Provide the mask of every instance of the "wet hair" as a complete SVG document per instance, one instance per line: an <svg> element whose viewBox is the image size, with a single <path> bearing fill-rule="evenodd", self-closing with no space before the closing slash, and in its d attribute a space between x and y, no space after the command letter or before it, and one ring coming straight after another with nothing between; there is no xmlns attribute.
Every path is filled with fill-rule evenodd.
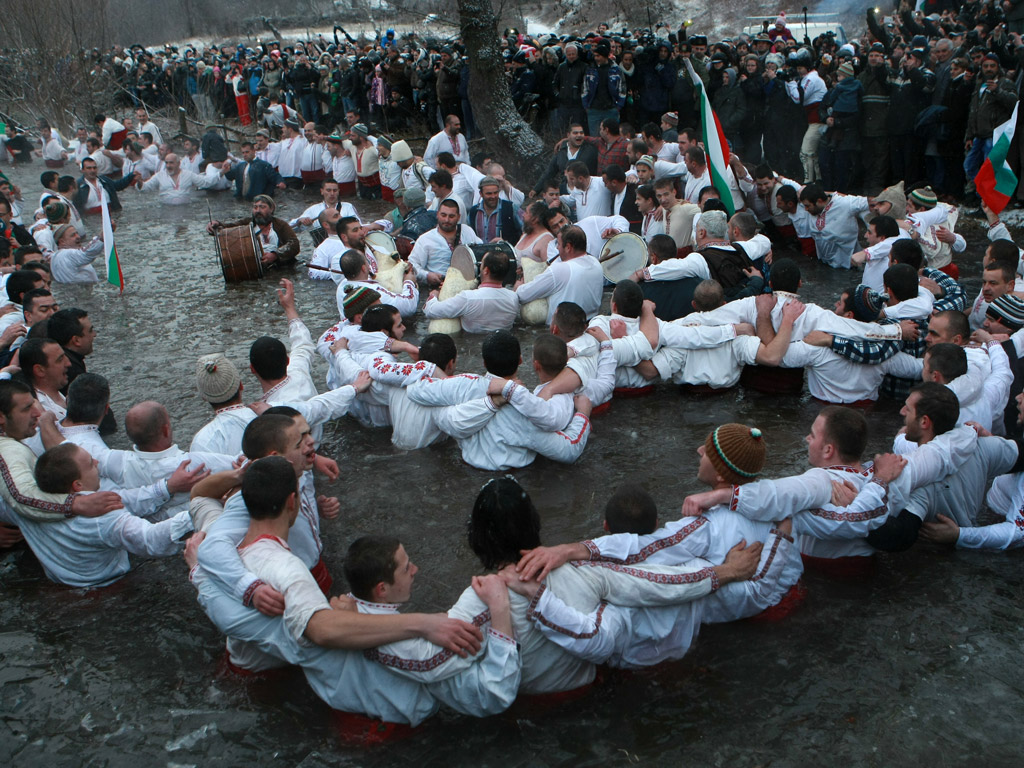
<svg viewBox="0 0 1024 768"><path fill-rule="evenodd" d="M33 308L36 299L52 296L52 294L50 290L43 288L35 288L24 293L22 301L23 308L26 313Z"/></svg>
<svg viewBox="0 0 1024 768"><path fill-rule="evenodd" d="M782 291L795 293L799 290L801 278L799 266L795 260L787 257L773 260L770 278L771 287L773 291Z"/></svg>
<svg viewBox="0 0 1024 768"><path fill-rule="evenodd" d="M798 203L798 194L796 189L788 185L784 185L780 187L776 193L777 200L781 199L782 202L789 203Z"/></svg>
<svg viewBox="0 0 1024 768"><path fill-rule="evenodd" d="M573 302L561 302L557 307L551 321L566 336L570 339L575 339L584 333L587 328L587 319L586 314L580 306Z"/></svg>
<svg viewBox="0 0 1024 768"><path fill-rule="evenodd" d="M397 567L396 555L401 543L397 538L378 535L360 537L351 544L346 554L344 562L344 574L353 596L366 601L373 601L373 589L380 583L393 584L395 571Z"/></svg>
<svg viewBox="0 0 1024 768"><path fill-rule="evenodd" d="M287 374L288 354L286 347L279 339L269 336L261 336L250 346L249 360L256 374L264 380L275 380L284 378Z"/></svg>
<svg viewBox="0 0 1024 768"><path fill-rule="evenodd" d="M965 343L969 339L971 332L968 316L962 312L954 310L944 310L934 315L935 318L942 317L947 321L948 330L952 336L960 335Z"/></svg>
<svg viewBox="0 0 1024 768"><path fill-rule="evenodd" d="M822 186L817 183L811 183L803 187L799 194L799 200L814 203L818 201L827 199L827 196Z"/></svg>
<svg viewBox="0 0 1024 768"><path fill-rule="evenodd" d="M243 433L241 447L245 456L251 460L259 459L274 453L283 453L287 449L285 435L285 431L291 428L294 424L293 419L286 415L264 413L253 420L247 425Z"/></svg>
<svg viewBox="0 0 1024 768"><path fill-rule="evenodd" d="M899 233L899 227L895 219L891 216L882 214L873 218L870 224L874 226L874 230L876 235L883 238L896 237Z"/></svg>
<svg viewBox="0 0 1024 768"><path fill-rule="evenodd" d="M627 318L639 318L644 300L644 292L637 283L627 279L619 282L615 285L612 296L612 302L615 306L617 313Z"/></svg>
<svg viewBox="0 0 1024 768"><path fill-rule="evenodd" d="M960 415L960 406L957 397L947 386L934 382L925 382L911 389L911 394L918 394L919 398L915 406L915 413L918 418L926 416L931 420L935 435L943 434L955 427Z"/></svg>
<svg viewBox="0 0 1024 768"><path fill-rule="evenodd" d="M356 280L363 267L367 263L365 255L354 249L349 249L344 252L340 259L340 266L346 280Z"/></svg>
<svg viewBox="0 0 1024 768"><path fill-rule="evenodd" d="M268 456L255 461L247 467L242 479L241 493L251 519L260 520L279 518L283 511L288 498L293 494L298 494L298 483L294 469L289 461L281 456Z"/></svg>
<svg viewBox="0 0 1024 768"><path fill-rule="evenodd" d="M68 388L66 398L66 414L69 421L82 424L89 424L98 423L106 413L110 395L109 383L104 377L98 374L85 372L78 375L71 383ZM130 440L141 446L142 442L129 433Z"/></svg>
<svg viewBox="0 0 1024 768"><path fill-rule="evenodd" d="M607 180L624 183L626 179L625 173L621 167L617 164L613 164L608 166L604 169L603 174Z"/></svg>
<svg viewBox="0 0 1024 768"><path fill-rule="evenodd" d="M560 233L563 245L571 247L576 252L587 252L587 240L585 232L578 226L572 225L563 229Z"/></svg>
<svg viewBox="0 0 1024 768"><path fill-rule="evenodd" d="M548 375L555 376L566 366L568 358L567 344L564 340L552 334L548 333L539 335L534 341L533 350L533 358Z"/></svg>
<svg viewBox="0 0 1024 768"><path fill-rule="evenodd" d="M923 252L919 242L910 238L900 238L893 243L890 252L890 258L893 264L906 264L912 267L916 272L921 269L923 262Z"/></svg>
<svg viewBox="0 0 1024 768"><path fill-rule="evenodd" d="M718 189L710 184L701 188L698 193L698 205L704 210L726 210L724 205L720 208L717 207L711 208L706 207L713 200L721 201L721 195Z"/></svg>
<svg viewBox="0 0 1024 768"><path fill-rule="evenodd" d="M727 214L728 210L724 202L718 197L707 197L703 202L701 206L703 212L720 211ZM709 187L705 187L705 190L711 190L714 188ZM713 190L717 193L717 190Z"/></svg>
<svg viewBox="0 0 1024 768"><path fill-rule="evenodd" d="M58 192L62 193L75 191L77 185L76 178L70 175L60 176L58 180Z"/></svg>
<svg viewBox="0 0 1024 768"><path fill-rule="evenodd" d="M340 237L343 233L347 232L348 227L353 223L360 223L358 218L351 216L343 216L335 224L336 234Z"/></svg>
<svg viewBox="0 0 1024 768"><path fill-rule="evenodd" d="M768 178L774 179L774 173L770 165L763 163L755 167L753 175L755 179Z"/></svg>
<svg viewBox="0 0 1024 768"><path fill-rule="evenodd" d="M29 382L34 382L34 367L39 364L45 368L48 361L45 346L58 343L51 338L32 338L25 341L19 349L19 366Z"/></svg>
<svg viewBox="0 0 1024 768"><path fill-rule="evenodd" d="M474 504L468 528L468 542L471 549L486 569L496 569L519 561L521 551L540 547L540 517L530 497L514 478L503 477L489 481L479 492Z"/></svg>
<svg viewBox="0 0 1024 768"><path fill-rule="evenodd" d="M369 308L363 313L361 329L366 332L374 332L381 331L390 337L395 321L395 317L399 315L398 309L391 305L379 304Z"/></svg>
<svg viewBox="0 0 1024 768"><path fill-rule="evenodd" d="M704 167L706 164L706 159L704 150L697 146L689 146L685 152L685 157L692 162Z"/></svg>
<svg viewBox="0 0 1024 768"><path fill-rule="evenodd" d="M968 369L966 353L962 347L953 343L936 343L927 349L925 356L928 361L928 365L931 370L939 373L943 378L943 383L948 384L958 377L966 374Z"/></svg>
<svg viewBox="0 0 1024 768"><path fill-rule="evenodd" d="M14 379L0 380L0 413L9 418L14 406L14 396L18 394L28 394L34 397L35 393L31 387L23 381Z"/></svg>
<svg viewBox="0 0 1024 768"><path fill-rule="evenodd" d="M640 132L645 136L656 141L662 139L662 131L659 125L652 122L643 125Z"/></svg>
<svg viewBox="0 0 1024 768"><path fill-rule="evenodd" d="M36 272L32 270L20 269L11 274L6 283L6 289L7 295L11 302L15 304L22 304L24 293L35 288L44 282L42 277Z"/></svg>
<svg viewBox="0 0 1024 768"><path fill-rule="evenodd" d="M919 284L917 271L907 264L897 264L886 270L883 276L883 282L885 287L891 295L899 301L904 301L912 299L918 295Z"/></svg>
<svg viewBox="0 0 1024 768"><path fill-rule="evenodd" d="M480 346L485 369L491 374L501 377L511 377L518 368L521 357L521 349L519 341L510 331L498 330L488 335Z"/></svg>
<svg viewBox="0 0 1024 768"><path fill-rule="evenodd" d="M486 253L481 262L481 268L486 267L495 281L502 282L507 276L511 268L511 262L508 254L502 251L495 250Z"/></svg>
<svg viewBox="0 0 1024 768"><path fill-rule="evenodd" d="M601 121L601 126L605 128L611 135L620 135L620 124L618 120L614 118L606 118Z"/></svg>
<svg viewBox="0 0 1024 768"><path fill-rule="evenodd" d="M984 272L999 272L1003 283L1011 283L1015 280L1016 272L1016 265L1009 265L1000 261L992 261L984 268Z"/></svg>
<svg viewBox="0 0 1024 768"><path fill-rule="evenodd" d="M666 234L659 234L652 237L648 245L648 250L658 257L659 261L665 261L677 257L678 251L675 241L672 237Z"/></svg>
<svg viewBox="0 0 1024 768"><path fill-rule="evenodd" d="M434 172L429 178L429 182L439 187L447 189L453 189L453 180L451 174L447 171L440 169Z"/></svg>
<svg viewBox="0 0 1024 768"><path fill-rule="evenodd" d="M639 535L651 534L657 527L657 507L652 497L641 485L633 483L626 483L618 488L605 504L604 517L609 534L628 533Z"/></svg>
<svg viewBox="0 0 1024 768"><path fill-rule="evenodd" d="M710 311L719 307L725 303L725 299L723 287L717 280L711 279L701 281L694 290L693 299L695 310L701 312Z"/></svg>
<svg viewBox="0 0 1024 768"><path fill-rule="evenodd" d="M81 471L74 458L77 451L82 450L77 444L68 442L60 444L46 451L37 459L34 471L36 482L40 490L46 493L61 494L73 493L73 483L81 478Z"/></svg>
<svg viewBox="0 0 1024 768"><path fill-rule="evenodd" d="M573 160L567 164L565 171L568 173L585 178L589 178L591 174L588 166L582 160Z"/></svg>
<svg viewBox="0 0 1024 768"><path fill-rule="evenodd" d="M836 405L824 407L817 415L823 418L825 436L828 442L834 446L840 458L846 462L859 462L866 448L868 436L868 425L864 414L858 410Z"/></svg>
<svg viewBox="0 0 1024 768"><path fill-rule="evenodd" d="M293 419L302 414L292 406L281 404L265 409L264 414L279 415L287 416L289 418Z"/></svg>
<svg viewBox="0 0 1024 768"><path fill-rule="evenodd" d="M1018 246L1012 240L997 239L989 244L987 250L987 254L992 261L1012 265L1015 270L1020 258Z"/></svg>
<svg viewBox="0 0 1024 768"><path fill-rule="evenodd" d="M40 176L40 183L43 188L49 188L54 182L59 180L59 174L55 171L49 170L44 172Z"/></svg>
<svg viewBox="0 0 1024 768"><path fill-rule="evenodd" d="M47 320L48 336L63 346L70 343L73 337L82 335L84 330L82 319L88 316L88 312L79 308L72 307L57 311Z"/></svg>
<svg viewBox="0 0 1024 768"><path fill-rule="evenodd" d="M419 355L419 360L432 363L442 369L446 368L457 356L457 349L454 341L450 335L442 333L435 333L427 336L421 343Z"/></svg>
<svg viewBox="0 0 1024 768"><path fill-rule="evenodd" d="M455 168L458 164L457 160L451 152L442 152L437 155L436 160L437 165L446 168Z"/></svg>

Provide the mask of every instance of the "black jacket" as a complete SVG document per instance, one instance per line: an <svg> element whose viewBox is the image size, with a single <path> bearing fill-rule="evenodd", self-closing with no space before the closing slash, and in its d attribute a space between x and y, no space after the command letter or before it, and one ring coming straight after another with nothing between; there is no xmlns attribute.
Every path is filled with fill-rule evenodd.
<svg viewBox="0 0 1024 768"><path fill-rule="evenodd" d="M130 175L119 180L114 181L105 176L98 176L98 180L106 191L109 198L108 207L110 211L120 211L121 207L116 193L125 189L134 181L134 176ZM78 185L72 202L80 213L86 213L90 187L82 176L78 180Z"/></svg>

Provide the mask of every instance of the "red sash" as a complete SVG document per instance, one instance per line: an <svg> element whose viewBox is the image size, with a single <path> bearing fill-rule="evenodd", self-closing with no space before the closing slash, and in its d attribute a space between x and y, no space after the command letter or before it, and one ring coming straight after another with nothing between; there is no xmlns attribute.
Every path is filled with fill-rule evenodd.
<svg viewBox="0 0 1024 768"><path fill-rule="evenodd" d="M349 196L354 196L356 193L356 183L353 181L349 182L339 183L339 195L343 197Z"/></svg>
<svg viewBox="0 0 1024 768"><path fill-rule="evenodd" d="M389 202L394 202L394 192L396 191L385 185L381 187L382 193L382 199Z"/></svg>
<svg viewBox="0 0 1024 768"><path fill-rule="evenodd" d="M950 263L938 269L958 281L960 275L958 267L954 263Z"/></svg>
<svg viewBox="0 0 1024 768"><path fill-rule="evenodd" d="M601 404L593 407L591 413L591 417L603 414L608 412L610 408L611 404L611 399Z"/></svg>
<svg viewBox="0 0 1024 768"><path fill-rule="evenodd" d="M654 385L648 385L641 387L626 387L616 388L612 391L616 397L627 398L634 398L645 397L654 393Z"/></svg>
<svg viewBox="0 0 1024 768"><path fill-rule="evenodd" d="M382 186L381 185L379 172L374 173L367 176L356 177L359 185L359 186L367 188L374 188Z"/></svg>
<svg viewBox="0 0 1024 768"><path fill-rule="evenodd" d="M798 238L800 243L801 251L804 255L810 258L817 258L816 247L813 238Z"/></svg>
<svg viewBox="0 0 1024 768"><path fill-rule="evenodd" d="M120 150L127 136L127 129L123 129L112 134L109 140L106 148L113 150Z"/></svg>
<svg viewBox="0 0 1024 768"><path fill-rule="evenodd" d="M229 653L225 650L218 667L217 676L221 677L231 675L246 679L261 680L279 680L291 676L297 668L289 665L260 671L250 670L238 666L231 662Z"/></svg>
<svg viewBox="0 0 1024 768"><path fill-rule="evenodd" d="M310 569L310 571L324 595L329 597L331 588L333 584L333 579L327 568L322 558Z"/></svg>
<svg viewBox="0 0 1024 768"><path fill-rule="evenodd" d="M60 160L52 160L48 159L44 161L47 168L55 169L59 169L64 167L64 161Z"/></svg>
<svg viewBox="0 0 1024 768"><path fill-rule="evenodd" d="M331 709L331 716L340 738L346 744L356 746L368 746L400 740L411 736L420 731L420 727L415 728L407 724L393 723L371 718L361 714L341 711Z"/></svg>
<svg viewBox="0 0 1024 768"><path fill-rule="evenodd" d="M301 170L301 177L304 184L319 184L326 176L325 170L319 169L321 170L309 171Z"/></svg>
<svg viewBox="0 0 1024 768"><path fill-rule="evenodd" d="M755 622L774 622L779 621L787 617L801 605L806 598L807 589L802 580L798 580L782 598L778 603L749 618L748 621Z"/></svg>

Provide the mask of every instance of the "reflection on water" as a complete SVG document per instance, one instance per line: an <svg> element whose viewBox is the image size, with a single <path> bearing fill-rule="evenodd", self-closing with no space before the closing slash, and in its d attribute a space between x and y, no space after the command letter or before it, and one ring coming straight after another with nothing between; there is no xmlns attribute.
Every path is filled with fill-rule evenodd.
<svg viewBox="0 0 1024 768"><path fill-rule="evenodd" d="M404 763L506 765L633 765L682 761L696 765L810 765L826 754L856 765L925 764L1018 764L1019 745L1021 593L1024 576L1019 556L941 552L923 546L901 557L882 557L874 578L846 584L807 574L808 600L782 623L706 627L692 654L681 662L634 674L612 673L587 698L561 708L541 710L521 701L508 715L483 721L441 714L407 742L363 752L337 743L324 708L298 676L273 683L247 683L216 676L223 645L197 606L181 560L145 561L113 588L85 594L50 585L25 549L0 558L0 657L0 756L17 765L123 764L196 765L220 764L385 765ZM207 201L167 210L129 190L117 237L128 288L122 297L110 286L56 287L61 305L86 307L100 333L89 367L111 378L114 410L121 418L132 403L153 397L168 406L181 445L212 415L193 389L193 365L197 355L223 349L244 369L250 342L261 334L287 335L270 280L225 289L205 226ZM771 398L741 391L697 400L665 386L652 398L617 402L598 419L582 461L571 468L542 460L516 474L542 510L545 540L554 543L597 534L607 493L626 479L643 481L668 517L687 493L696 490L696 448L713 426L729 420L757 424L766 432L771 475L801 472L807 462L803 438L819 407L805 398ZM359 534L394 530L420 565L414 607L439 611L455 600L477 567L463 540L467 515L477 490L491 475L466 467L452 443L409 454L392 449L388 435L345 420L326 429L323 452L338 459L342 478L322 488L342 498L341 517L323 521L326 561L341 583L341 554ZM295 272L300 313L315 335L337 319L333 283L312 282ZM854 275L806 266L804 295L828 306ZM872 413L871 451L883 450L899 424L898 404L882 403ZM968 227L969 257L961 262L973 298L984 234ZM481 370L478 339L458 338L461 370ZM38 167L14 171L30 206L35 202ZM291 191L281 197L280 215L293 218L310 200ZM210 198L214 218L235 217L241 206L224 196ZM533 330L520 329L527 363ZM410 329L415 339L427 333L422 318ZM303 234L303 257L312 253ZM126 448L123 431L113 441ZM246 374L248 391L259 388ZM317 379L327 371L318 359Z"/></svg>

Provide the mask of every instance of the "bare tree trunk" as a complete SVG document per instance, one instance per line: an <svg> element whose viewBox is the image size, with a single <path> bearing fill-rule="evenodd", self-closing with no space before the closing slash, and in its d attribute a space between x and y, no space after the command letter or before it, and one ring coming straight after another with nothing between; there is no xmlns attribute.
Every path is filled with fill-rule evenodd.
<svg viewBox="0 0 1024 768"><path fill-rule="evenodd" d="M469 92L475 122L485 135L489 136L506 167L511 166L518 178L532 181L542 170L547 152L542 140L522 118L513 104L498 40L497 25L491 0L458 0L462 38L467 50L470 68Z"/></svg>

